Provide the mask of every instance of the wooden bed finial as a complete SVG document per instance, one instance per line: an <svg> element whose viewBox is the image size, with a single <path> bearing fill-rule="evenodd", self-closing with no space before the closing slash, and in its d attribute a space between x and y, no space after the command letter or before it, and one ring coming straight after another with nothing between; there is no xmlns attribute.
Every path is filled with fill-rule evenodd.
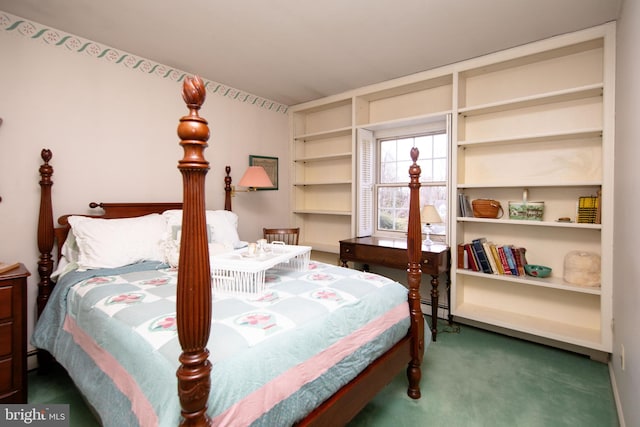
<svg viewBox="0 0 640 427"><path fill-rule="evenodd" d="M410 153L413 163L409 168L410 180L409 186L410 190L409 218L407 240L408 266L407 272L409 291L408 297L412 332L411 352L411 360L407 369L407 374L409 382L408 395L415 400L421 397L420 389L421 367L424 351L424 321L420 301L421 265L422 249L420 215L420 180L421 169L417 162L419 155L419 150L414 146Z"/></svg>
<svg viewBox="0 0 640 427"><path fill-rule="evenodd" d="M211 364L208 359L209 353L206 347L209 336L212 311L211 298L211 280L206 227L205 204L205 178L210 165L203 156L209 136L208 122L197 114L205 98L205 89L202 81L199 77L185 78L183 86L183 98L190 111L189 116L181 117L178 132L184 152L184 158L178 162L178 167L183 177L183 211L178 274L177 297L177 323L178 335L182 350L179 360L180 364L176 374L178 378L178 392L182 409L183 419L180 426L207 426L212 424L207 414L207 402L211 386Z"/></svg>
<svg viewBox="0 0 640 427"><path fill-rule="evenodd" d="M206 90L202 79L198 76L189 77L188 75L183 84L183 99L190 110L195 110L191 113L197 115L197 112L204 103L206 96Z"/></svg>

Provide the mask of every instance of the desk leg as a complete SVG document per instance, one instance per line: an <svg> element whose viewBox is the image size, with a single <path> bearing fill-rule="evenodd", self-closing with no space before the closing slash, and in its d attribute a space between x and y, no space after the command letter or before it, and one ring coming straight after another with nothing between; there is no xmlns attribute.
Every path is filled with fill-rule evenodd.
<svg viewBox="0 0 640 427"><path fill-rule="evenodd" d="M449 326L451 326L453 322L453 316L451 312L451 310L451 274L449 269L446 274L446 286L447 298L448 316L448 320Z"/></svg>
<svg viewBox="0 0 640 427"><path fill-rule="evenodd" d="M349 268L348 265L347 260L345 260L341 259L340 262L341 262L341 266L345 268Z"/></svg>
<svg viewBox="0 0 640 427"><path fill-rule="evenodd" d="M431 329L432 337L432 341L436 342L437 330L437 319L439 292L438 288L439 284L438 275L432 275L431 283L432 287L431 292L432 322Z"/></svg>

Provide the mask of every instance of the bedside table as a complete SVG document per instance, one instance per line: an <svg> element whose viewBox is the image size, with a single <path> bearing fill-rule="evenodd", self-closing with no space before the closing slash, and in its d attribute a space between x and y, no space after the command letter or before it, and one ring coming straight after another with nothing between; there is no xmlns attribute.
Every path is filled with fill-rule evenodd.
<svg viewBox="0 0 640 427"><path fill-rule="evenodd" d="M0 274L0 403L27 403L27 374L26 351L27 341L26 332L27 278L31 273L21 264L16 268Z"/></svg>

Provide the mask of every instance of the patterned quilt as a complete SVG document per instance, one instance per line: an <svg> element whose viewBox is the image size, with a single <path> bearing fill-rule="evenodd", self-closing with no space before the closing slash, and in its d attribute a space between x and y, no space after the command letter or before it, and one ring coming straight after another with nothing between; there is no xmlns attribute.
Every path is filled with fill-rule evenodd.
<svg viewBox="0 0 640 427"><path fill-rule="evenodd" d="M261 294L245 296L230 295L214 291L212 324L208 347L213 366L209 413L216 425L290 425L307 414L406 334L409 325L406 287L381 276L311 261L306 271L268 270L265 277L269 285ZM175 374L181 349L177 337L175 315L177 271L163 264L146 262L117 269L72 272L62 277L35 329L32 341L35 346L50 351L67 370L89 402L99 413L105 426L151 425L174 426L179 423L180 411Z"/></svg>

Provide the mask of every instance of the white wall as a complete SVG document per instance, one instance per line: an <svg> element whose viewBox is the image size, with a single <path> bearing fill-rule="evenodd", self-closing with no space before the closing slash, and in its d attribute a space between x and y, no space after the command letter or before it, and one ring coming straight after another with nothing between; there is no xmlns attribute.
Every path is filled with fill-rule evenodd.
<svg viewBox="0 0 640 427"><path fill-rule="evenodd" d="M640 200L638 188L638 168L640 164L640 102L640 56L638 52L640 44L640 0L624 0L617 28L616 123L615 183L614 262L614 293L613 310L615 319L614 340L614 352L612 358L613 375L623 413L623 426L640 426L640 406L638 402L640 394L640 341L637 328L640 323L640 265L637 260L638 244L640 240L640 226L638 220L640 209ZM621 364L622 346L624 346L625 367L623 371Z"/></svg>
<svg viewBox="0 0 640 427"><path fill-rule="evenodd" d="M0 133L0 261L22 261L33 274L29 279L28 299L29 337L33 328L38 276L37 228L40 190L38 172L41 148L52 149L54 219L65 213L87 213L89 202L182 201L182 177L176 166L183 154L176 132L180 117L187 113L181 94L181 83L76 51L24 35L17 31L0 31L0 51L2 55L0 74L0 116L3 120ZM211 165L206 184L207 208L222 209L224 200L224 165L231 165L234 182L238 182L247 165L249 154L279 157L280 162L280 190L238 194L233 200L233 209L240 215L239 235L246 240L254 240L259 237L263 225L286 226L289 216L288 171L288 118L285 114L209 92L200 114L209 121L211 136L205 154Z"/></svg>

